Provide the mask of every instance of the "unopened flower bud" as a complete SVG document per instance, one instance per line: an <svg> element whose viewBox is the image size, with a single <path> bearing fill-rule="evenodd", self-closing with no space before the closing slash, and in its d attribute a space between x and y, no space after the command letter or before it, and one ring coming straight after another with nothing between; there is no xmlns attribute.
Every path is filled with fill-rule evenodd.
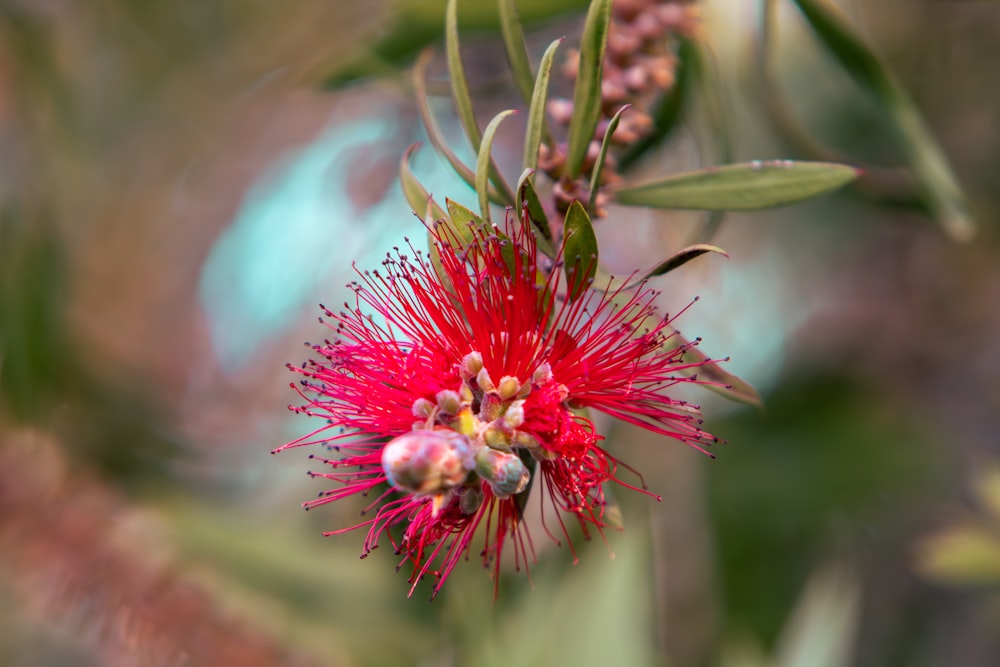
<svg viewBox="0 0 1000 667"><path fill-rule="evenodd" d="M466 480L468 471L475 465L472 448L467 438L453 431L441 430L415 430L397 437L388 443L382 451L382 466L389 483L396 488L420 495L437 494L462 484Z"/></svg>
<svg viewBox="0 0 1000 667"><path fill-rule="evenodd" d="M413 404L412 409L412 413L414 417L427 419L433 412L435 407L434 403L424 398L418 398Z"/></svg>
<svg viewBox="0 0 1000 667"><path fill-rule="evenodd" d="M497 389L501 397L506 400L512 398L520 391L521 385L517 377L511 376L503 376L498 384Z"/></svg>
<svg viewBox="0 0 1000 667"><path fill-rule="evenodd" d="M551 366L548 362L542 364L534 371L532 379L534 383L540 386L543 386L549 383L553 377Z"/></svg>
<svg viewBox="0 0 1000 667"><path fill-rule="evenodd" d="M506 451L511 451L511 442L510 435L505 430L494 423L485 428L482 433L483 442L489 447L494 449Z"/></svg>
<svg viewBox="0 0 1000 667"><path fill-rule="evenodd" d="M503 499L524 491L530 479L530 473L516 454L498 451L484 446L476 455L476 472L488 482L497 497Z"/></svg>
<svg viewBox="0 0 1000 667"><path fill-rule="evenodd" d="M506 427L513 430L519 427L523 424L525 419L524 406L524 400L519 400L513 402L506 410L503 417L503 422Z"/></svg>
<svg viewBox="0 0 1000 667"><path fill-rule="evenodd" d="M458 413L461 407L461 399L457 391L450 390L442 390L436 394L437 404L443 414L450 415L454 415Z"/></svg>
<svg viewBox="0 0 1000 667"><path fill-rule="evenodd" d="M476 381L479 388L485 392L490 392L495 390L496 388L487 369L484 367L479 370L476 376Z"/></svg>
<svg viewBox="0 0 1000 667"><path fill-rule="evenodd" d="M476 376L483 367L483 362L482 355L478 352L473 351L467 354L462 360L459 369L459 373L463 380L468 380Z"/></svg>

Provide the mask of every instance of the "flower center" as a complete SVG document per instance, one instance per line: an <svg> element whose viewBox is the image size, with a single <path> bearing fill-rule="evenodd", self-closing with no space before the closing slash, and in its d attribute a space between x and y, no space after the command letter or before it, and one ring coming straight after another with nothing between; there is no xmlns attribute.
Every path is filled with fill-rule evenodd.
<svg viewBox="0 0 1000 667"><path fill-rule="evenodd" d="M475 513L483 501L482 484L486 482L495 497L505 499L527 490L531 477L528 465L532 460L551 460L557 455L543 446L536 434L550 431L549 422L556 423L558 419L536 419L534 426L526 423L525 405L532 391L541 391L547 397L546 406L557 410L565 410L561 403L567 394L564 386L555 384L549 364L542 364L526 383L513 376L503 376L496 382L490 375L479 352L470 352L459 364L460 383L457 388L438 391L433 401L425 398L417 399L411 408L417 419L411 431L391 440L382 451L382 464L389 482L398 489L433 499L435 513L456 498L463 514Z"/></svg>

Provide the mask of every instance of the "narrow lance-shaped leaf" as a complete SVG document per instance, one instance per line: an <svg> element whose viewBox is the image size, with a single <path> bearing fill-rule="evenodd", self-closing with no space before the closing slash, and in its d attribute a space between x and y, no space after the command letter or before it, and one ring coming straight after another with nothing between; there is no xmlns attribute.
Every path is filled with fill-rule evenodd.
<svg viewBox="0 0 1000 667"><path fill-rule="evenodd" d="M518 15L515 0L498 0L499 19L508 61L516 84L525 102L530 102L535 81L525 44L524 33Z"/></svg>
<svg viewBox="0 0 1000 667"><path fill-rule="evenodd" d="M554 237L549 226L547 216L531 180L532 170L526 168L518 182L517 188L519 205L527 208L527 213L540 251L551 259L556 257L554 242Z"/></svg>
<svg viewBox="0 0 1000 667"><path fill-rule="evenodd" d="M976 225L969 211L965 195L942 149L931 133L909 95L885 65L863 42L829 4L820 0L794 0L817 36L853 78L878 100L889 111L911 168L924 192L929 207L949 235L955 240L966 241L974 237Z"/></svg>
<svg viewBox="0 0 1000 667"><path fill-rule="evenodd" d="M640 184L620 188L614 192L614 200L621 204L671 209L718 210L753 210L791 204L837 189L857 178L858 171L850 166L830 163L777 160L773 161L759 161L699 169Z"/></svg>
<svg viewBox="0 0 1000 667"><path fill-rule="evenodd" d="M669 340L671 345L681 345L686 346L683 358L685 362L699 365L689 370L689 374L696 374L700 380L704 380L707 388L729 399L763 409L763 402L759 394L753 386L736 376L724 370L715 361L711 361L698 347L690 344L680 333L675 331ZM727 358L720 361L728 361Z"/></svg>
<svg viewBox="0 0 1000 667"><path fill-rule="evenodd" d="M611 0L593 0L590 5L584 27L580 50L579 65L573 100L573 110L568 131L567 166L571 176L575 178L580 175L589 144L593 140L601 109L601 89L604 56L610 19Z"/></svg>
<svg viewBox="0 0 1000 667"><path fill-rule="evenodd" d="M472 169L462 162L447 143L436 122L430 107L426 83L427 68L432 57L434 51L430 47L421 53L413 67L412 80L417 107L429 138L435 149L446 158L454 170L471 188L475 188L475 174ZM493 187L489 185L488 192L490 200L500 206L505 203Z"/></svg>
<svg viewBox="0 0 1000 667"><path fill-rule="evenodd" d="M673 254L655 267L644 274L639 281L629 286L634 287L643 281L649 278L663 275L702 255L710 252L719 254L728 258L729 256L724 249L708 244L696 244L684 248Z"/></svg>
<svg viewBox="0 0 1000 667"><path fill-rule="evenodd" d="M491 153L494 137L501 122L507 117L517 112L514 110L505 110L493 117L486 127L480 147L477 163L476 178L476 189L483 218L488 222L490 221L488 189L488 181L491 168Z"/></svg>
<svg viewBox="0 0 1000 667"><path fill-rule="evenodd" d="M525 138L523 161L526 169L536 170L539 150L546 124L545 111L550 75L555 53L562 40L561 38L552 42L543 55L530 99Z"/></svg>
<svg viewBox="0 0 1000 667"><path fill-rule="evenodd" d="M445 29L447 60L453 100L460 121L474 151L478 152L481 141L481 136L477 122L475 118L471 97L460 54L458 34L457 7L457 0L448 0L446 8L446 25Z"/></svg>
<svg viewBox="0 0 1000 667"><path fill-rule="evenodd" d="M563 248L564 258L564 270L567 281L567 299L571 302L575 300L589 288L597 271L598 261L598 249L597 240L589 217L581 202L574 200L565 215Z"/></svg>
<svg viewBox="0 0 1000 667"><path fill-rule="evenodd" d="M588 204L588 210L590 214L596 217L596 209L597 197L599 193L603 169L614 132L616 131L622 115L632 105L625 105L612 117L605 132L600 151L597 158L591 175L589 199Z"/></svg>
<svg viewBox="0 0 1000 667"><path fill-rule="evenodd" d="M400 181L404 196L412 210L419 215L429 209L432 220L424 220L428 224L432 224L434 220L448 217L445 212L435 201L414 175L409 165L410 156L421 144L415 143L405 151L400 163Z"/></svg>
<svg viewBox="0 0 1000 667"><path fill-rule="evenodd" d="M457 14L457 0L448 0L446 8L445 36L446 42L446 52L453 99L459 119L474 151L481 154L483 136L480 132L476 119L460 53ZM502 203L513 205L513 194L495 166L491 162L488 174L496 187Z"/></svg>

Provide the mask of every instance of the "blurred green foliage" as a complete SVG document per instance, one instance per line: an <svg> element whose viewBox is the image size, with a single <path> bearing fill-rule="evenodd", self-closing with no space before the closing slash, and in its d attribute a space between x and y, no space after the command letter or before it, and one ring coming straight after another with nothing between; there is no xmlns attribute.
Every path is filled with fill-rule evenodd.
<svg viewBox="0 0 1000 667"><path fill-rule="evenodd" d="M716 430L730 442L721 454L724 465L714 466L706 479L718 548L724 596L732 628L774 642L792 605L816 564L828 553L839 553L844 558L864 560L869 535L892 534L943 492L940 454L934 451L934 431L904 404L892 405L878 388L863 381L824 371L787 378L768 399L766 416L747 413L718 423Z"/></svg>

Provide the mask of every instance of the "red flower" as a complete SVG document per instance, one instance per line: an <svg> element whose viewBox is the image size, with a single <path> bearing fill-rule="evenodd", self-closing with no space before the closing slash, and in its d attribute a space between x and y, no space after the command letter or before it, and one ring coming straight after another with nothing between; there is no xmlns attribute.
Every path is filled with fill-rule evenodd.
<svg viewBox="0 0 1000 667"><path fill-rule="evenodd" d="M534 477L540 476L541 507L555 508L559 531L570 542L563 515L574 517L584 529L605 527L603 485L610 481L629 486L617 478L620 462L600 446L602 439L582 411L589 407L703 449L713 439L701 430L697 408L662 393L674 384L694 381L682 356L688 344L671 344L671 323L652 308L653 291L592 291L571 302L560 293L560 271L542 265L532 234L509 220L503 230L475 228L463 243L446 226L433 230L434 261L411 246L412 257L398 250L384 261L385 273L364 271L352 286L357 300L336 313L324 308L335 339L312 347L318 357L292 370L304 376L298 389L306 404L291 409L326 419L318 431L274 450L320 443L340 453L337 458L318 458L327 469L309 474L337 482L337 487L304 504L306 509L356 494L375 494L367 509L375 514L360 524L330 534L367 526L364 556L385 537L413 568L411 592L423 575L436 575L435 596L459 559L468 553L478 526L486 531L481 556L498 574L501 555L510 542L518 568L534 556L521 516Z"/></svg>

